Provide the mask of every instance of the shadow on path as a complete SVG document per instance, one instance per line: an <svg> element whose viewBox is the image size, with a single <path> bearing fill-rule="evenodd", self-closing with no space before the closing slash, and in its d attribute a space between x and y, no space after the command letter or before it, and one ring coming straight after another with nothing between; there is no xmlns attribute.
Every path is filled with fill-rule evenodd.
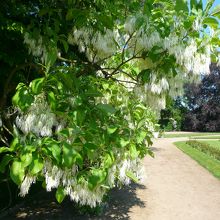
<svg viewBox="0 0 220 220"><path fill-rule="evenodd" d="M54 193L41 192L34 196L26 198L23 202L12 208L4 213L0 214L0 219L8 219L6 220L15 219L52 220L61 219L69 220L74 219L82 220L91 219L97 220L100 219L114 219L118 220L123 219L129 219L129 211L133 206L145 207L144 202L139 199L136 195L136 189L145 190L145 186L137 184L132 184L129 186L124 187L121 189L113 189L109 194L109 199L107 203L104 203L104 207L102 212L99 216L80 214L73 202L68 199L65 200L62 204L58 204L55 200Z"/></svg>

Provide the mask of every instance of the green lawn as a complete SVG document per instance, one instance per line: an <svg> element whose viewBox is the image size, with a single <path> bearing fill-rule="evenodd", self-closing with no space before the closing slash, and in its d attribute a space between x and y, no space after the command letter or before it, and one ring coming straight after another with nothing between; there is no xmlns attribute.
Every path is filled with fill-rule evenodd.
<svg viewBox="0 0 220 220"><path fill-rule="evenodd" d="M198 150L193 148L186 144L186 142L177 142L175 143L174 143L178 148L195 160L201 165L211 172L213 175L220 179L220 161L215 159L204 153Z"/></svg>
<svg viewBox="0 0 220 220"><path fill-rule="evenodd" d="M203 140L199 140L199 142L205 143L211 145L211 146L216 148L220 148L220 140L205 140L207 141Z"/></svg>
<svg viewBox="0 0 220 220"><path fill-rule="evenodd" d="M220 138L220 132L203 132L187 133L180 133L182 132L175 134L173 134L168 132L164 134L163 137L168 138L183 137L190 137L188 138L192 137L205 136L212 135L216 135L218 139L219 136Z"/></svg>

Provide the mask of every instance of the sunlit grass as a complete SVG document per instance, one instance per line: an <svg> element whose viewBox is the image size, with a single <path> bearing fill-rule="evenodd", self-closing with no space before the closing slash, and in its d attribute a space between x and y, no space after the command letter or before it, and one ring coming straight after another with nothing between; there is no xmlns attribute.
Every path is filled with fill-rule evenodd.
<svg viewBox="0 0 220 220"><path fill-rule="evenodd" d="M215 159L212 157L194 148L193 148L186 144L186 142L178 142L174 143L179 149L188 155L193 159L199 163L199 164L205 168L210 172L216 177L220 179L220 161Z"/></svg>

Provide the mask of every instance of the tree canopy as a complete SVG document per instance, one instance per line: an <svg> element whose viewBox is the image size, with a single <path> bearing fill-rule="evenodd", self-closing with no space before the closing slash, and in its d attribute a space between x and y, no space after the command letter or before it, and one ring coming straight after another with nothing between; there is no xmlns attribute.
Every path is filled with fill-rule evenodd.
<svg viewBox="0 0 220 220"><path fill-rule="evenodd" d="M200 1L170 0L125 1L81 0L20 1L10 0L2 3L0 10L1 22L0 26L1 50L0 54L1 70L1 111L2 119L1 140L5 146L0 148L4 156L0 165L1 171L9 164L10 177L19 187L21 196L26 195L32 183L42 181L47 191L56 188L56 198L60 203L67 194L74 201L94 207L102 201L103 196L111 187L129 184L131 180L138 181L141 175L141 159L148 154L153 155L150 149L152 134L155 130L156 118L154 110L158 111L165 106L165 96L175 96L180 93L184 81L198 79L201 73L208 74L211 61L218 63L219 31L219 6L211 10L213 0L208 1L205 6Z"/></svg>
<svg viewBox="0 0 220 220"><path fill-rule="evenodd" d="M213 64L211 67L211 71L210 75L204 76L201 83L193 84L189 84L185 86L185 90L186 90L184 98L185 102L184 103L188 110L183 121L183 127L185 130L200 131L220 131L220 91L220 72L219 67Z"/></svg>

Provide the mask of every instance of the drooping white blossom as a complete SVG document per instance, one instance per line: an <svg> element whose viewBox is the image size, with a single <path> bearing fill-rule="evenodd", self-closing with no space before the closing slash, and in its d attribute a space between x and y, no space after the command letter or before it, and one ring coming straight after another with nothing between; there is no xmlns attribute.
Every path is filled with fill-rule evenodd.
<svg viewBox="0 0 220 220"><path fill-rule="evenodd" d="M73 32L69 35L68 40L69 44L77 44L80 52L85 52L87 56L90 61L97 61L97 60L106 58L112 55L116 52L117 48L116 40L114 39L118 37L118 32L107 29L106 28L105 33L97 32L96 32L90 28L84 28L78 29L74 28Z"/></svg>
<svg viewBox="0 0 220 220"><path fill-rule="evenodd" d="M118 176L119 182L125 185L129 185L131 183L131 179L127 176L126 172L129 171L133 173L136 177L136 178L140 180L144 179L144 169L140 159L137 159L139 158L133 160L129 159L125 159L121 161L117 164L117 167L119 174Z"/></svg>
<svg viewBox="0 0 220 220"><path fill-rule="evenodd" d="M29 53L33 55L33 56L40 57L43 64L47 59L48 53L46 48L44 44L43 45L43 40L42 36L38 36L38 38L34 39L36 38L31 37L31 36L27 31L24 36L24 43L28 45L29 51Z"/></svg>
<svg viewBox="0 0 220 220"><path fill-rule="evenodd" d="M20 186L20 191L19 195L23 197L27 194L28 194L30 188L32 184L36 182L36 177L31 175L27 174L22 182Z"/></svg>
<svg viewBox="0 0 220 220"><path fill-rule="evenodd" d="M16 119L16 125L21 129L23 133L27 134L30 132L32 132L38 136L51 136L52 134L52 130L53 126L57 126L58 125L55 114L53 113L52 112L49 106L41 95L40 96L36 96L35 99L34 103L30 106L27 113L21 113Z"/></svg>
<svg viewBox="0 0 220 220"><path fill-rule="evenodd" d="M125 31L129 33L129 34L133 34L135 30L135 28L136 18L134 17L129 17L126 21L124 25L124 27Z"/></svg>

